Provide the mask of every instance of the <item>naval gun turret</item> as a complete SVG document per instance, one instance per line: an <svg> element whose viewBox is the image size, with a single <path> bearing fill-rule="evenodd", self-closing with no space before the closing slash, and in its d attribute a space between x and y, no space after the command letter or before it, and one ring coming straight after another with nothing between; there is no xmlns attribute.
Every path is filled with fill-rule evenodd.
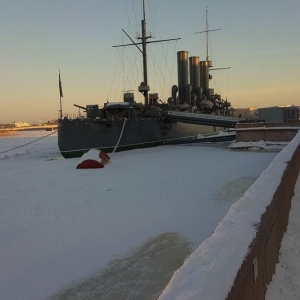
<svg viewBox="0 0 300 300"><path fill-rule="evenodd" d="M86 105L86 107L81 106L76 104L74 104L74 106L84 110L86 112L87 116L87 118L95 118L99 117L100 113L99 106L97 105Z"/></svg>

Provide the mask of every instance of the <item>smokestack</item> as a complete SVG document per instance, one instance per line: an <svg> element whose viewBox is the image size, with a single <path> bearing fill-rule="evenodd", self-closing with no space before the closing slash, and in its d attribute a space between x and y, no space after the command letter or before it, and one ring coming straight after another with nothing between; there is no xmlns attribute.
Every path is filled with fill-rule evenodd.
<svg viewBox="0 0 300 300"><path fill-rule="evenodd" d="M200 86L203 90L203 95L205 95L208 99L209 95L209 70L210 62L208 61L200 61Z"/></svg>
<svg viewBox="0 0 300 300"><path fill-rule="evenodd" d="M192 92L196 94L197 88L200 87L200 71L199 62L199 58L198 56L194 56L189 58L190 79L190 82L192 86Z"/></svg>
<svg viewBox="0 0 300 300"><path fill-rule="evenodd" d="M186 87L189 83L188 70L188 51L179 51L177 52L178 72L178 102L181 103L185 100L186 91Z"/></svg>
<svg viewBox="0 0 300 300"><path fill-rule="evenodd" d="M198 56L194 56L189 58L190 79L190 82L192 86L192 90L191 93L194 94L193 99L193 105L195 105L199 106L200 102L202 97L200 89L200 69L199 58Z"/></svg>
<svg viewBox="0 0 300 300"><path fill-rule="evenodd" d="M186 94L185 98L186 104L191 105L191 100L192 90L192 86L193 85L189 84L187 85L186 86L186 90L185 88Z"/></svg>

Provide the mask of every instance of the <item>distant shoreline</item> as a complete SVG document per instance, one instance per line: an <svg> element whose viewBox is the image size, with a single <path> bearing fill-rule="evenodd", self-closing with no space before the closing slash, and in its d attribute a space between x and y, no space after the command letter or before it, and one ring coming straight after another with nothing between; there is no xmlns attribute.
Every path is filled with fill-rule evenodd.
<svg viewBox="0 0 300 300"><path fill-rule="evenodd" d="M11 131L5 130L7 131L0 131L0 137L10 136L14 136L18 134L16 131Z"/></svg>
<svg viewBox="0 0 300 300"><path fill-rule="evenodd" d="M12 127L0 128L0 136L5 136L14 135L18 134L15 132L20 131L25 131L44 130L49 131L56 130L57 128L57 124L55 125L50 125L32 126L14 127Z"/></svg>

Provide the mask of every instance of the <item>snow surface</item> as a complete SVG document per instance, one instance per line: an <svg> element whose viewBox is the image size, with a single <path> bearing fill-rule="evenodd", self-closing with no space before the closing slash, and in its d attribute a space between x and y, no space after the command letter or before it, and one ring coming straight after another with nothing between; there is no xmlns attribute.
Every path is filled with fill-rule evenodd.
<svg viewBox="0 0 300 300"><path fill-rule="evenodd" d="M247 149L255 151L258 150L265 150L269 151L280 150L284 148L289 142L279 142L281 141L275 142L270 142L272 141L266 142L262 140L261 141L253 142L234 142L228 147L231 149L236 149L234 150L243 149Z"/></svg>
<svg viewBox="0 0 300 300"><path fill-rule="evenodd" d="M226 146L200 145L168 146L122 152L111 154L111 162L102 169L86 170L76 170L78 159L63 159L59 153L55 134L33 142L48 133L42 132L24 132L19 136L0 138L0 241L0 299L92 299L96 297L103 299L121 299L115 295L122 295L124 299L151 299L160 293L175 271L189 254L198 249L199 245L210 236L231 207L267 167L277 154L276 152L250 152L229 150ZM193 278L188 286L192 291L197 280ZM207 256L215 259L214 255L219 255L217 248ZM235 224L227 222L228 229ZM220 239L232 239L221 235ZM197 270L191 269L190 274Z"/></svg>
<svg viewBox="0 0 300 300"><path fill-rule="evenodd" d="M268 167L255 182L245 193L243 197L233 204L224 218L217 227L213 234L199 246L185 262L181 268L177 270L168 285L158 300L179 299L205 299L224 300L230 291L237 273L247 253L251 242L256 234L256 226L260 221L262 215L272 200L274 194L286 167L286 163L290 160L300 142L300 132L296 137L279 153ZM296 277L295 282L299 282Z"/></svg>

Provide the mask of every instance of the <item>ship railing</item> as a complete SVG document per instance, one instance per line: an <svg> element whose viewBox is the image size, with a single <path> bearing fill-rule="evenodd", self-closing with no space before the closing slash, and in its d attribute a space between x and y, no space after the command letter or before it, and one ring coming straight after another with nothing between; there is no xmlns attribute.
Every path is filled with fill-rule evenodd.
<svg viewBox="0 0 300 300"><path fill-rule="evenodd" d="M65 113L62 115L62 119L81 119L85 117L81 114L77 113L73 113L69 114L70 113Z"/></svg>

